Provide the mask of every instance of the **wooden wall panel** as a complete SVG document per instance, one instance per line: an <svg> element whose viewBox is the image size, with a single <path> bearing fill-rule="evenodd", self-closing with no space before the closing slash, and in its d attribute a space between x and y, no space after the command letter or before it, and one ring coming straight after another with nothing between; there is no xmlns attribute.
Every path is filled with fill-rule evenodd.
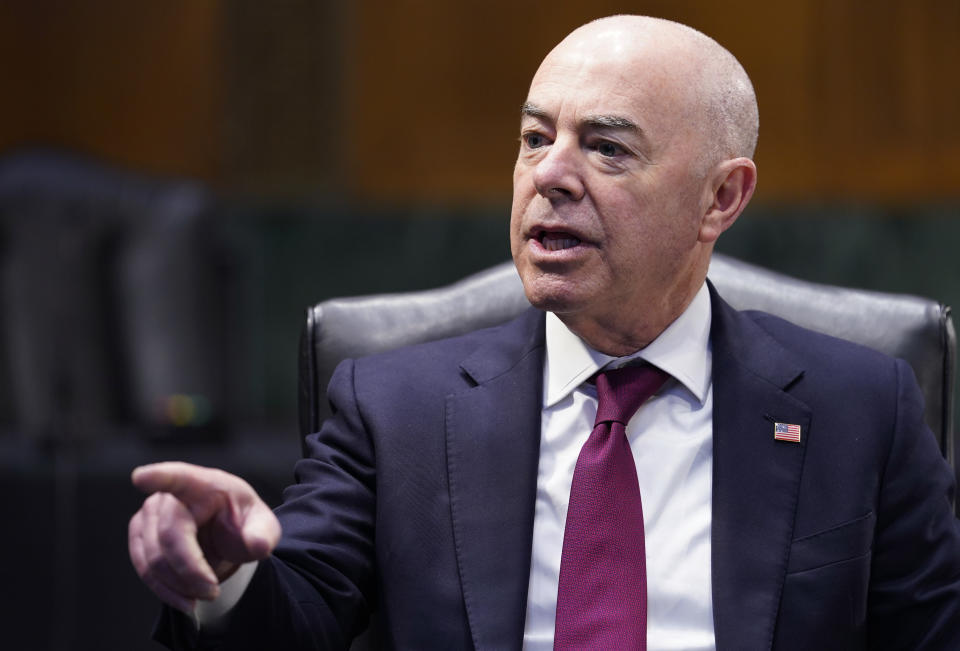
<svg viewBox="0 0 960 651"><path fill-rule="evenodd" d="M87 1L0 4L0 88L0 149L32 141L73 147L143 170L196 176L227 190L280 196L339 195L345 199L387 203L504 201L509 197L519 106L541 57L569 30L594 17L619 12L646 13L681 20L714 36L741 58L756 84L761 106L759 199L790 201L804 199L902 200L960 198L960 5L956 0L741 0L555 1L531 0L290 0L266 4L252 0Z"/></svg>
<svg viewBox="0 0 960 651"><path fill-rule="evenodd" d="M351 38L344 30L343 13L350 4L342 1L288 0L267 3L260 0L229 0L224 4L226 101L222 109L222 121L225 126L223 165L220 175L227 187L280 195L305 192L335 191L342 185L345 124L343 117L343 41Z"/></svg>
<svg viewBox="0 0 960 651"><path fill-rule="evenodd" d="M0 81L3 91L0 114L0 149L20 145L41 144L71 148L99 155L117 163L156 172L179 174L214 179L221 164L222 59L219 1L170 0L166 2L130 2L126 0L93 0L86 2L12 2L0 4Z"/></svg>
<svg viewBox="0 0 960 651"><path fill-rule="evenodd" d="M960 59L960 4L953 0L866 2L855 0L813 0L771 3L764 0L611 2L519 2L504 0L457 3L367 0L358 4L356 24L362 27L347 58L351 62L347 102L357 145L350 156L353 193L386 201L508 196L510 169L515 147L516 109L543 54L571 28L594 17L620 11L654 14L678 20L707 32L737 54L754 80L761 103L760 198L771 200L841 198L889 200L960 197L960 140L957 63Z"/></svg>
<svg viewBox="0 0 960 651"><path fill-rule="evenodd" d="M960 82L960 3L937 0L909 3L881 3L877 6L848 2L839 3L820 0L815 23L820 33L810 40L818 45L809 49L809 90L804 100L815 119L812 141L816 143L813 187L822 195L865 195L883 199L908 196L917 190L935 196L960 195L960 131L957 120L960 110L957 87Z"/></svg>

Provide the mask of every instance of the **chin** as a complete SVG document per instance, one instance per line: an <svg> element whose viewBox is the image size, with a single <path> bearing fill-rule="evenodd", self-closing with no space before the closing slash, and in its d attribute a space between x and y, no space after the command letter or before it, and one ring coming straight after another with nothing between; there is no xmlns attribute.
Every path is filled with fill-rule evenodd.
<svg viewBox="0 0 960 651"><path fill-rule="evenodd" d="M560 314L575 312L586 300L585 291L569 280L545 274L538 274L534 277L522 276L525 293L528 300L533 306L539 309Z"/></svg>

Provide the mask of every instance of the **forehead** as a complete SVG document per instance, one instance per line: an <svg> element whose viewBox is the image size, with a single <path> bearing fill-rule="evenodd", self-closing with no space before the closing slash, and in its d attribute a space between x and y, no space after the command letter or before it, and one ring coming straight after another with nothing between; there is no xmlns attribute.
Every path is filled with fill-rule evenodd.
<svg viewBox="0 0 960 651"><path fill-rule="evenodd" d="M612 42L608 47L559 47L549 54L533 78L527 100L540 108L553 120L559 122L566 120L578 121L589 115L615 115L652 126L662 122L669 122L679 113L686 112L687 99L682 90L682 70L676 65L671 66L662 53L651 47L627 47Z"/></svg>

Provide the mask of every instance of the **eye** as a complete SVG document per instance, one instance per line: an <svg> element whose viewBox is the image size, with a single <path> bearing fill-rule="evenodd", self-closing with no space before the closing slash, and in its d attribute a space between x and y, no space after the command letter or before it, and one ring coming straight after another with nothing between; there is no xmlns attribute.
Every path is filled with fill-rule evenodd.
<svg viewBox="0 0 960 651"><path fill-rule="evenodd" d="M623 153L624 153L623 148L616 144L608 141L602 141L597 144L596 149L599 154L606 157L614 157Z"/></svg>
<svg viewBox="0 0 960 651"><path fill-rule="evenodd" d="M533 132L529 133L526 133L521 136L521 139L526 146L531 149L537 149L547 144L546 138L538 133Z"/></svg>

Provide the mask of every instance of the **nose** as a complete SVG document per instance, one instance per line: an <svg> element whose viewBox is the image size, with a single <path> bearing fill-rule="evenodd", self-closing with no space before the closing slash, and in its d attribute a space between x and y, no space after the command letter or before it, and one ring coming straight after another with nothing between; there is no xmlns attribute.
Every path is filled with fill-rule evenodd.
<svg viewBox="0 0 960 651"><path fill-rule="evenodd" d="M569 139L563 139L558 138L550 147L548 152L537 162L534 174L534 186L539 194L552 201L560 199L580 200L585 192L580 168L579 149L576 142Z"/></svg>

